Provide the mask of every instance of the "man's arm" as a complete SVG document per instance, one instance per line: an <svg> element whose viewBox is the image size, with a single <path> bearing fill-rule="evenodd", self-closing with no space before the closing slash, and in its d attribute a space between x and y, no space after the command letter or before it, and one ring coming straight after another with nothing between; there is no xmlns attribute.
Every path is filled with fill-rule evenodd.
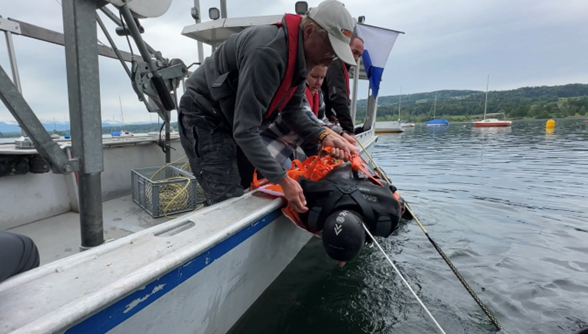
<svg viewBox="0 0 588 334"><path fill-rule="evenodd" d="M325 95L325 102L327 105L327 118L329 109L330 108L334 109L336 116L344 131L353 134L354 132L354 127L350 112L349 103L349 96L347 90L347 79L345 76L343 66L345 66L343 62L340 59L332 62L327 71L324 84L326 88L323 92Z"/></svg>

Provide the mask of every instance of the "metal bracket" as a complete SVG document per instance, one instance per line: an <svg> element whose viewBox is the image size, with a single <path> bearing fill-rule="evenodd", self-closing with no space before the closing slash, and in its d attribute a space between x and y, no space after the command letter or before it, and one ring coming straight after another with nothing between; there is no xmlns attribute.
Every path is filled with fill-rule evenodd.
<svg viewBox="0 0 588 334"><path fill-rule="evenodd" d="M21 34L21 31L20 24L11 20L3 18L0 15L0 30L16 34Z"/></svg>
<svg viewBox="0 0 588 334"><path fill-rule="evenodd" d="M159 110L149 110L149 112L160 111L165 109L155 89L152 84L151 79L153 76L148 64L144 62L133 62L131 78L133 88L139 97L146 95L150 98L150 101L154 102ZM164 81L166 88L171 92L175 91L178 87L183 78L187 75L188 71L186 65L180 59L172 59L168 64L160 61L156 61L157 71L160 74ZM173 100L177 104L178 97L171 93ZM164 119L163 115L159 115Z"/></svg>

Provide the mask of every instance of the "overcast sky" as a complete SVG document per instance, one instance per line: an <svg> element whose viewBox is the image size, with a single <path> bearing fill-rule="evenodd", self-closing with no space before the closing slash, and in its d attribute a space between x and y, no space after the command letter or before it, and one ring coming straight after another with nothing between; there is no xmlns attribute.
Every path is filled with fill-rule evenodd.
<svg viewBox="0 0 588 334"><path fill-rule="evenodd" d="M385 69L379 96L398 95L401 85L403 94L450 89L486 90L486 76L490 74L490 91L513 89L526 86L559 85L571 83L588 83L588 0L555 1L551 0L434 1L416 0L345 0L344 3L354 17L366 16L366 23L405 32L398 37ZM69 118L64 48L15 35L14 40L24 96L40 119L62 121ZM145 30L144 39L167 58L180 58L187 64L197 61L196 42L181 35L182 28L194 22L190 15L193 0L174 0L169 11L161 17L142 20ZM117 60L100 59L101 102L103 120L121 120L119 97L122 101L125 122L156 121L136 98L126 74ZM2 1L0 16L9 17L61 32L63 24L60 0L29 0L25 1ZM227 0L229 17L281 14L294 11L294 1L279 0L261 1ZM0 65L11 75L5 38L0 40ZM114 25L110 24L110 31L118 47L128 51L126 40L114 34ZM0 122L14 119L4 105L0 103ZM201 4L204 13L211 7L220 7L219 1L203 0ZM360 86L360 97L366 97L367 85ZM99 32L99 40L107 44L106 38ZM319 1L310 1L309 6L316 6Z"/></svg>

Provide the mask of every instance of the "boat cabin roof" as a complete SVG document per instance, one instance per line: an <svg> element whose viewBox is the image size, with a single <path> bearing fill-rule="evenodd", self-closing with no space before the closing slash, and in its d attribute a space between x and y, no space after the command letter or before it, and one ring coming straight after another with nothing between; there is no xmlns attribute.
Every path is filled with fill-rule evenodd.
<svg viewBox="0 0 588 334"><path fill-rule="evenodd" d="M235 33L238 33L247 28L252 26L270 24L280 22L283 16L281 15L273 15L269 16L246 17L228 18L221 18L221 19L198 23L184 27L182 34L183 35L209 45L213 46L217 46L221 44L230 36Z"/></svg>
<svg viewBox="0 0 588 334"><path fill-rule="evenodd" d="M249 27L258 25L273 24L282 20L283 15L271 15L269 16L243 17L229 18L222 18L215 20L185 26L182 31L182 35L191 38L208 45L215 47L221 44L233 34L238 33ZM359 80L367 80L367 75L364 66L360 66ZM351 78L353 77L354 67L352 67L349 74Z"/></svg>

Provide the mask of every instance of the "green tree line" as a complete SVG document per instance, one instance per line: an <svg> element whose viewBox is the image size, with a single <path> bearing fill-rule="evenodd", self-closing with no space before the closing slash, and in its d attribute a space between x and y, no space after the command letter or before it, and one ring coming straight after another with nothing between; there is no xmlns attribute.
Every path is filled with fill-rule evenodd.
<svg viewBox="0 0 588 334"><path fill-rule="evenodd" d="M570 84L558 86L524 87L518 89L503 91L488 91L488 97L487 114L503 113L509 119L567 117L580 116L586 116L588 109L588 84ZM440 90L442 91L402 95L400 119L413 122L422 122L433 119L435 93L437 98L435 118L445 118L452 121L468 121L482 118L484 111L485 91L461 90ZM378 101L378 120L398 120L398 113L399 95L393 96L379 96ZM365 118L366 100L359 100L357 107L357 118Z"/></svg>

